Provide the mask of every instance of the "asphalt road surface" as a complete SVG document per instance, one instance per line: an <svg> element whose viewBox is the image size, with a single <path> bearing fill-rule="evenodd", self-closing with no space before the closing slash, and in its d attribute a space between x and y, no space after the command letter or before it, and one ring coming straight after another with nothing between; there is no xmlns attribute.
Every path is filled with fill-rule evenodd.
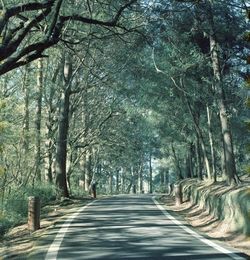
<svg viewBox="0 0 250 260"><path fill-rule="evenodd" d="M224 245L216 243L201 236L195 232L186 224L169 215L164 209L162 205L155 203L151 196L147 195L135 196L124 195L95 201L86 207L76 212L65 222L57 226L50 235L53 237L48 245L45 253L34 257L34 259L57 260L78 260L83 259L90 260L94 259L111 260L136 260L189 259L187 260L196 259L248 259L242 255L237 254L236 250L225 248Z"/></svg>

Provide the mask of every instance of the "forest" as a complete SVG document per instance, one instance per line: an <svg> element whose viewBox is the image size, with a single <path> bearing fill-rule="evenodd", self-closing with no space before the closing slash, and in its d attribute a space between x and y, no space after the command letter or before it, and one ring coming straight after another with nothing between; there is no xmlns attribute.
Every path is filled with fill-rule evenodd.
<svg viewBox="0 0 250 260"><path fill-rule="evenodd" d="M167 192L174 183L189 178L232 186L240 185L250 173L249 158L250 147L249 140L250 121L249 110L250 65L249 46L250 39L249 22L250 11L247 1L239 0L166 0L131 1L119 0L1 0L0 27L0 217L0 235L27 216L27 202L29 195L39 196L43 204L66 197L79 197L87 195L92 182L97 182L98 193L103 194Z"/></svg>

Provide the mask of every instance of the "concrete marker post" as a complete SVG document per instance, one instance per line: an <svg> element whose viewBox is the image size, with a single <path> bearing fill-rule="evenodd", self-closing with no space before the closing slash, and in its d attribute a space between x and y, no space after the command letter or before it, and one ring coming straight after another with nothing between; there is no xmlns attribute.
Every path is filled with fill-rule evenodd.
<svg viewBox="0 0 250 260"><path fill-rule="evenodd" d="M183 200L182 187L180 183L174 185L175 191L175 200L176 206L180 206L183 202Z"/></svg>
<svg viewBox="0 0 250 260"><path fill-rule="evenodd" d="M28 199L28 229L33 232L39 229L40 229L40 199L39 197L31 196Z"/></svg>

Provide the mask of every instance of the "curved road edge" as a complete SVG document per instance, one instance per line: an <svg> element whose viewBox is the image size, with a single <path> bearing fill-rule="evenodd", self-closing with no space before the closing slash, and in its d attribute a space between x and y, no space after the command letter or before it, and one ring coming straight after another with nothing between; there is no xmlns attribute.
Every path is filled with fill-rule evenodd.
<svg viewBox="0 0 250 260"><path fill-rule="evenodd" d="M177 225L188 233L194 237L198 239L202 242L211 247L212 247L218 251L231 257L232 259L237 260L244 260L247 258L244 258L229 250L204 237L193 230L184 225L167 211L155 198L156 197L152 197L152 199L155 204L160 211L169 219L175 224Z"/></svg>

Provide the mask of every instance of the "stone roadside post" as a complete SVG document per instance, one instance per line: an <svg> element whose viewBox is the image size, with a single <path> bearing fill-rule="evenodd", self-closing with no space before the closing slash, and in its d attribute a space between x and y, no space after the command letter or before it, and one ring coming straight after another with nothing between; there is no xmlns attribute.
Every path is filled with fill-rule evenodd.
<svg viewBox="0 0 250 260"><path fill-rule="evenodd" d="M31 196L28 199L28 229L33 232L39 229L40 229L40 199L39 197Z"/></svg>

